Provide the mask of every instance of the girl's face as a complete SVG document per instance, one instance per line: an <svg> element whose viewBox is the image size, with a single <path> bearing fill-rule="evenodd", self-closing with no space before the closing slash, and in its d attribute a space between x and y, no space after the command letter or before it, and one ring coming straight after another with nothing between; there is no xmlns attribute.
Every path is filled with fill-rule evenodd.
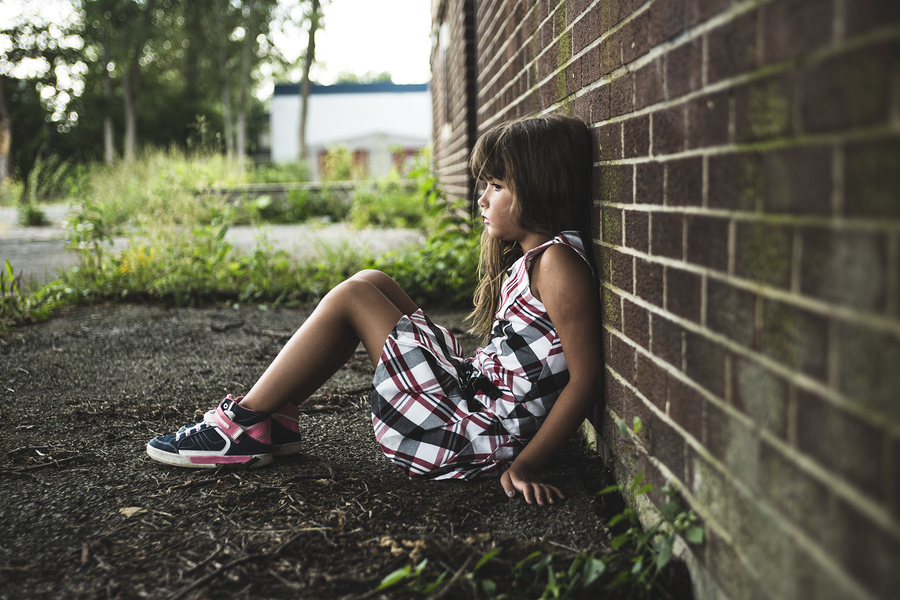
<svg viewBox="0 0 900 600"><path fill-rule="evenodd" d="M486 188L477 202L488 234L499 240L519 242L525 251L535 242L531 238L536 235L522 229L513 215L514 197L506 181L495 179L487 179Z"/></svg>

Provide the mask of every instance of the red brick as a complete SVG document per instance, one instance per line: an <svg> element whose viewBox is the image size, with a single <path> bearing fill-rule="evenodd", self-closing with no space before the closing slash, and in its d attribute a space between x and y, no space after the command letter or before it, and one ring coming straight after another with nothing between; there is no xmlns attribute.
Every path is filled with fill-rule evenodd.
<svg viewBox="0 0 900 600"><path fill-rule="evenodd" d="M629 204L633 202L633 165L603 165L598 168L599 199L603 201ZM621 243L621 237L619 234L618 241L612 243Z"/></svg>
<svg viewBox="0 0 900 600"><path fill-rule="evenodd" d="M764 202L764 212L828 215L832 214L832 176L833 152L831 146L812 146L791 148L769 152L764 155L764 175L765 179Z"/></svg>
<svg viewBox="0 0 900 600"><path fill-rule="evenodd" d="M850 401L867 412L889 421L900 422L900 404L897 400L900 387L900 336L890 332L864 326L841 322L838 333L838 341L841 358L838 375L840 389Z"/></svg>
<svg viewBox="0 0 900 600"><path fill-rule="evenodd" d="M726 22L707 34L707 82L710 84L752 71L756 65L757 11L752 10Z"/></svg>
<svg viewBox="0 0 900 600"><path fill-rule="evenodd" d="M646 423L648 436L651 441L649 451L664 464L681 480L684 476L684 461L685 441L681 434L654 413L649 413L650 420Z"/></svg>
<svg viewBox="0 0 900 600"><path fill-rule="evenodd" d="M793 232L792 228L758 222L738 222L736 232L735 275L755 281L787 289L791 281Z"/></svg>
<svg viewBox="0 0 900 600"><path fill-rule="evenodd" d="M900 171L897 167L900 163L900 140L896 136L890 139L871 142L848 143L844 149L845 162L844 211L847 216L877 218L900 218L900 204L897 200L897 190L900 190Z"/></svg>
<svg viewBox="0 0 900 600"><path fill-rule="evenodd" d="M707 283L707 326L712 330L748 348L756 348L756 328L755 324L756 314L756 295L710 277Z"/></svg>
<svg viewBox="0 0 900 600"><path fill-rule="evenodd" d="M664 411L666 404L667 377L666 372L662 369L650 358L639 352L637 356L636 387L640 393L659 409ZM644 317L649 321L648 316L645 312Z"/></svg>
<svg viewBox="0 0 900 600"><path fill-rule="evenodd" d="M652 133L652 150L654 155L661 155L682 152L684 148L685 138L685 105L679 105L652 113L651 129Z"/></svg>
<svg viewBox="0 0 900 600"><path fill-rule="evenodd" d="M827 381L828 323L825 318L805 310L777 301L765 299L763 303L760 345L762 352L771 358L783 364L800 370L821 381Z"/></svg>
<svg viewBox="0 0 900 600"><path fill-rule="evenodd" d="M666 309L678 316L699 323L700 321L702 289L702 277L696 274L667 266L666 271Z"/></svg>
<svg viewBox="0 0 900 600"><path fill-rule="evenodd" d="M666 387L670 417L698 441L702 441L703 410L704 402L703 396L696 390L672 375L668 375Z"/></svg>
<svg viewBox="0 0 900 600"><path fill-rule="evenodd" d="M648 213L641 211L629 211L624 211L625 245L630 248L646 253L649 249L649 218Z"/></svg>
<svg viewBox="0 0 900 600"><path fill-rule="evenodd" d="M595 137L598 141L598 148L599 152L595 152L595 157L599 157L601 161L608 161L622 158L622 127L621 123L612 123L610 124L602 125L595 130Z"/></svg>
<svg viewBox="0 0 900 600"><path fill-rule="evenodd" d="M797 433L797 448L805 453L832 472L837 474L855 485L865 494L878 502L883 500L885 491L882 486L883 459L882 455L883 432L868 422L859 418L811 393L801 390L797 399L797 421L802 424Z"/></svg>
<svg viewBox="0 0 900 600"><path fill-rule="evenodd" d="M894 435L889 442L890 456L889 463L891 467L887 493L889 500L889 507L895 519L900 518L900 435Z"/></svg>
<svg viewBox="0 0 900 600"><path fill-rule="evenodd" d="M636 257L634 266L635 270L635 294L642 299L655 305L661 308L663 307L663 266Z"/></svg>
<svg viewBox="0 0 900 600"><path fill-rule="evenodd" d="M758 153L749 152L747 153L733 153L713 155L708 158L708 207L753 212L762 205L764 183L762 158Z"/></svg>
<svg viewBox="0 0 900 600"><path fill-rule="evenodd" d="M647 53L649 49L649 34L650 16L646 11L622 27L622 42L623 64L628 64Z"/></svg>
<svg viewBox="0 0 900 600"><path fill-rule="evenodd" d="M882 527L860 511L847 500L838 495L835 510L835 529L839 542L837 546L839 561L859 583L863 585L869 592L880 598L894 598L900 586L900 571L897 567L900 562L900 540L896 535Z"/></svg>
<svg viewBox="0 0 900 600"><path fill-rule="evenodd" d="M733 361L733 386L732 404L755 421L760 428L765 429L783 439L787 439L787 420L788 386L784 379L761 366L758 362L737 355Z"/></svg>
<svg viewBox="0 0 900 600"><path fill-rule="evenodd" d="M649 163L640 163L635 166L636 171L635 176L635 203L662 205L664 200L664 185L665 169L662 163L654 162Z"/></svg>
<svg viewBox="0 0 900 600"><path fill-rule="evenodd" d="M885 282L887 278L887 242L883 233L864 231L847 231L828 228L809 228L802 232L802 255L800 285L801 293L824 300L832 304L842 305L869 312L881 312L885 306Z"/></svg>
<svg viewBox="0 0 900 600"><path fill-rule="evenodd" d="M673 160L666 163L666 205L671 206L702 206L703 164L703 157L691 157L689 158Z"/></svg>
<svg viewBox="0 0 900 600"><path fill-rule="evenodd" d="M759 600L768 600L770 597L761 586L760 581L754 577L745 565L744 560L738 556L733 546L722 538L714 529L708 529L710 562L712 577L725 593L725 597Z"/></svg>
<svg viewBox="0 0 900 600"><path fill-rule="evenodd" d="M632 112L634 109L634 80L631 73L619 77L613 81L610 86L610 117L618 116Z"/></svg>
<svg viewBox="0 0 900 600"><path fill-rule="evenodd" d="M895 57L900 48L897 44L883 44L839 56L810 65L802 74L802 99L799 106L801 126L804 133L818 133L884 124L888 124L890 116L891 76L897 62Z"/></svg>
<svg viewBox="0 0 900 600"><path fill-rule="evenodd" d="M634 347L623 341L616 336L611 335L610 339L608 357L607 355L606 364L622 377L626 381L633 384L635 379L635 352ZM628 407L625 407L626 412Z"/></svg>
<svg viewBox="0 0 900 600"><path fill-rule="evenodd" d="M728 92L721 92L700 97L688 103L688 121L687 148L703 148L720 145L727 143L729 134L729 105Z"/></svg>
<svg viewBox="0 0 900 600"><path fill-rule="evenodd" d="M605 76L619 68L622 64L621 45L621 31L611 35L599 43L600 59L600 72L601 76Z"/></svg>
<svg viewBox="0 0 900 600"><path fill-rule="evenodd" d="M801 469L778 449L763 438L760 444L760 484L764 494L777 506L779 510L813 539L821 544L831 528L829 506L832 494L827 486Z"/></svg>
<svg viewBox="0 0 900 600"><path fill-rule="evenodd" d="M656 0L650 8L650 45L655 46L681 32L684 28L684 17L685 11L684 4L684 0Z"/></svg>
<svg viewBox="0 0 900 600"><path fill-rule="evenodd" d="M614 250L610 250L610 265L611 271L609 280L612 284L620 289L630 292L633 288L633 263L634 259L629 255Z"/></svg>
<svg viewBox="0 0 900 600"><path fill-rule="evenodd" d="M685 343L685 366L686 374L701 386L722 399L725 395L725 361L726 353L720 345L697 333L687 332Z"/></svg>
<svg viewBox="0 0 900 600"><path fill-rule="evenodd" d="M783 73L750 81L749 83L734 88L735 108L735 142L750 142L786 136L791 132L792 124L793 83L790 73Z"/></svg>
<svg viewBox="0 0 900 600"><path fill-rule="evenodd" d="M683 44L669 51L666 55L666 68L667 98L672 99L699 89L702 84L702 44L699 38Z"/></svg>
<svg viewBox="0 0 900 600"><path fill-rule="evenodd" d="M605 85L590 92L591 102L591 122L595 123L604 121L609 119L609 86Z"/></svg>
<svg viewBox="0 0 900 600"><path fill-rule="evenodd" d="M846 34L851 37L876 29L900 23L900 3L881 0L854 0L852 8L846 11L845 19L846 23Z"/></svg>
<svg viewBox="0 0 900 600"><path fill-rule="evenodd" d="M659 212L651 214L651 251L655 255L678 259L683 259L683 219L681 213L664 213Z"/></svg>
<svg viewBox="0 0 900 600"><path fill-rule="evenodd" d="M675 323L659 315L651 314L651 347L653 354L679 369L681 369L682 363L682 328Z"/></svg>
<svg viewBox="0 0 900 600"><path fill-rule="evenodd" d="M585 87L597 81L600 76L600 52L599 45L590 49L583 55L582 66L582 82Z"/></svg>
<svg viewBox="0 0 900 600"><path fill-rule="evenodd" d="M713 16L722 12L730 6L730 0L685 0L685 27L691 27Z"/></svg>
<svg viewBox="0 0 900 600"><path fill-rule="evenodd" d="M622 210L610 207L603 207L602 212L602 220L603 234L602 241L615 245L621 245L622 239Z"/></svg>
<svg viewBox="0 0 900 600"><path fill-rule="evenodd" d="M585 47L598 38L600 34L599 29L599 16L596 11L589 11L581 17L581 18L575 25L573 29L573 52L577 54L582 51ZM582 11L572 11L572 15L576 16Z"/></svg>
<svg viewBox="0 0 900 600"><path fill-rule="evenodd" d="M634 108L638 110L662 101L664 98L663 59L657 58L635 71L635 104Z"/></svg>
<svg viewBox="0 0 900 600"><path fill-rule="evenodd" d="M644 348L649 350L649 316L647 310L627 299L623 299L623 331L625 335Z"/></svg>
<svg viewBox="0 0 900 600"><path fill-rule="evenodd" d="M616 292L612 291L605 287L601 287L601 297L604 313L604 324L617 330L621 331L622 324L621 298Z"/></svg>
<svg viewBox="0 0 900 600"><path fill-rule="evenodd" d="M633 394L626 388L614 377L608 374L604 379L605 391L604 396L607 406L621 416L624 406L632 401ZM605 363L609 369L611 356L610 344L605 344L606 354Z"/></svg>
<svg viewBox="0 0 900 600"><path fill-rule="evenodd" d="M729 221L724 218L692 215L687 217L687 258L688 262L724 272L728 270L728 239Z"/></svg>
<svg viewBox="0 0 900 600"><path fill-rule="evenodd" d="M768 64L794 58L809 51L826 45L831 40L833 19L832 3L815 0L776 0L763 6L764 62Z"/></svg>
<svg viewBox="0 0 900 600"><path fill-rule="evenodd" d="M601 32L607 31L618 23L632 12L632 4L631 0L608 0L600 4L599 11L599 19Z"/></svg>
<svg viewBox="0 0 900 600"><path fill-rule="evenodd" d="M728 412L721 408L715 402L706 402L706 439L704 444L707 449L713 456L721 462L725 461L730 438L731 424L734 419Z"/></svg>
<svg viewBox="0 0 900 600"><path fill-rule="evenodd" d="M649 150L650 119L648 115L641 116L629 119L623 122L623 158L631 158L648 156Z"/></svg>

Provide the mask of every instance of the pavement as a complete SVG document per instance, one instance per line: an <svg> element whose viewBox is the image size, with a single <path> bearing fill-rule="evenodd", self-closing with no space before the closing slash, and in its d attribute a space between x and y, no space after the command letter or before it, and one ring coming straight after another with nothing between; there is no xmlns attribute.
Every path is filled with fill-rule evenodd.
<svg viewBox="0 0 900 600"><path fill-rule="evenodd" d="M286 251L296 261L310 260L327 248L334 249L348 248L360 252L369 252L375 255L410 244L422 243L420 231L408 229L354 229L343 223L313 224L250 226L232 226L224 238L235 247L248 252L264 241L274 249ZM63 224L69 211L68 205L41 205L50 224L43 227L23 227L18 225L17 209L13 207L0 207L0 269L7 259L17 274L22 273L25 281L33 278L38 285L54 278L58 271L78 264L76 256L66 250L68 242ZM128 246L128 237L114 237L112 251L121 250Z"/></svg>

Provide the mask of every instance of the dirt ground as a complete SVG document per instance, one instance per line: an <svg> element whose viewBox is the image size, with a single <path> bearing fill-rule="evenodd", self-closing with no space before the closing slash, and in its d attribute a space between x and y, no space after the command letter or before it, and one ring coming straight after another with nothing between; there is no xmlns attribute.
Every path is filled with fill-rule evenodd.
<svg viewBox="0 0 900 600"><path fill-rule="evenodd" d="M144 306L105 306L69 309L47 322L17 328L0 339L0 598L388 598L388 593L374 590L388 573L428 558L429 577L471 570L474 560L494 549L501 551L478 572L503 586L517 562L537 549L564 563L581 551L608 552L608 533L602 523L610 510L592 492L611 483L598 457L573 440L545 476L565 492L567 501L544 508L505 498L498 482L411 482L384 458L375 443L368 414L368 393L373 369L361 352L300 410L305 451L258 470L187 470L156 464L144 454L147 440L194 422L227 393L244 394L307 315L309 309L167 309ZM450 586L442 584L434 597L479 597L479 588L461 577ZM459 329L463 313L430 310L435 321ZM530 597L525 588L507 597ZM468 352L474 348L470 339L462 338Z"/></svg>

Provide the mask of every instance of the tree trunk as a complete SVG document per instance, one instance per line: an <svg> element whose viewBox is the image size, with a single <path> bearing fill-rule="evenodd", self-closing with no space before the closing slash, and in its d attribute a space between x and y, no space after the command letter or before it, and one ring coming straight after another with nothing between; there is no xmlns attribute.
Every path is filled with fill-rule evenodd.
<svg viewBox="0 0 900 600"><path fill-rule="evenodd" d="M9 173L9 165L12 139L11 120L6 106L5 97L5 93L3 87L3 81L5 76L0 75L0 189L4 186Z"/></svg>
<svg viewBox="0 0 900 600"><path fill-rule="evenodd" d="M125 133L124 146L124 159L130 162L136 158L136 108L135 104L136 100L132 80L137 78L137 73L132 73L130 69L123 69L122 80L124 104Z"/></svg>
<svg viewBox="0 0 900 600"><path fill-rule="evenodd" d="M113 164L115 155L114 146L114 135L112 118L111 114L112 100L112 90L109 71L109 66L111 61L109 43L109 32L105 27L103 33L103 68L102 85L104 113L103 118L104 160L106 164Z"/></svg>
<svg viewBox="0 0 900 600"><path fill-rule="evenodd" d="M310 19L310 25L306 58L301 86L301 111L299 131L299 158L301 161L307 159L306 136L306 125L308 110L308 102L310 90L310 72L311 66L315 59L315 35L318 28L319 20L319 0L312 0L312 5Z"/></svg>
<svg viewBox="0 0 900 600"><path fill-rule="evenodd" d="M216 20L217 26L218 50L218 54L222 87L223 114L226 157L231 162L234 157L234 141L231 98L231 92L228 69L227 68L227 50L226 46L227 38L227 32L222 20L221 12L217 12Z"/></svg>
<svg viewBox="0 0 900 600"><path fill-rule="evenodd" d="M236 153L238 161L243 161L246 155L246 114L247 94L249 83L250 58L255 38L253 33L256 29L252 9L250 15L244 25L246 32L243 42L238 97L238 102L236 122Z"/></svg>

